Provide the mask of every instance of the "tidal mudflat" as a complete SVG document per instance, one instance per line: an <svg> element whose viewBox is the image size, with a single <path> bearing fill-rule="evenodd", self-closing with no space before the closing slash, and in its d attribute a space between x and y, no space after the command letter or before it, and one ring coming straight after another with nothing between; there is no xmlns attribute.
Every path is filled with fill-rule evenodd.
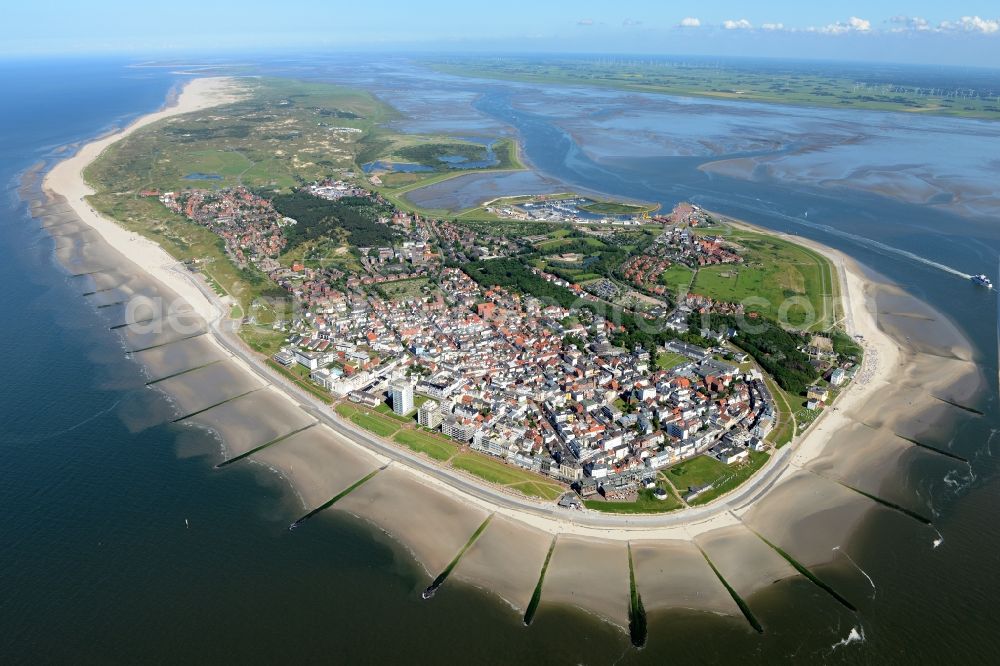
<svg viewBox="0 0 1000 666"><path fill-rule="evenodd" d="M632 544L632 554L637 586L647 612L680 608L739 616L740 610L708 564L702 554L692 542L683 540L655 541L650 540Z"/></svg>
<svg viewBox="0 0 1000 666"><path fill-rule="evenodd" d="M215 432L222 441L227 459L241 456L257 448L316 423L316 419L274 389L266 388L223 403L201 412L186 421L190 423L204 426Z"/></svg>
<svg viewBox="0 0 1000 666"><path fill-rule="evenodd" d="M542 591L542 609L548 603L561 604L584 609L622 627L628 626L628 620L630 587L628 554L626 544L619 541L607 541L571 536L559 536L546 574Z"/></svg>
<svg viewBox="0 0 1000 666"><path fill-rule="evenodd" d="M155 382L171 376L225 360L229 357L212 341L206 336L195 337L169 343L132 353L131 357L143 366L149 381Z"/></svg>
<svg viewBox="0 0 1000 666"><path fill-rule="evenodd" d="M463 556L453 573L454 577L498 595L521 613L527 609L552 540L551 535L497 514L491 521L488 527Z"/></svg>
<svg viewBox="0 0 1000 666"><path fill-rule="evenodd" d="M319 424L296 433L273 445L251 454L250 459L276 471L288 481L301 500L303 513L316 509L384 465L385 461L373 456L324 425Z"/></svg>
<svg viewBox="0 0 1000 666"><path fill-rule="evenodd" d="M335 510L346 512L369 521L393 537L409 550L431 578L441 573L466 544L470 538L488 516L488 512L459 500L423 483L405 470L390 466L334 505Z"/></svg>

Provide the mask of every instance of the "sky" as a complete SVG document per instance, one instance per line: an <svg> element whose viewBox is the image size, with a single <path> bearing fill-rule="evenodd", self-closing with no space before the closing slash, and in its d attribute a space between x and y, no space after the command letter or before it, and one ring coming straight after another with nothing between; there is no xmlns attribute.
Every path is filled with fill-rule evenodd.
<svg viewBox="0 0 1000 666"><path fill-rule="evenodd" d="M132 0L36 0L16 3L6 0L0 43L0 57L76 54L178 55L277 50L485 52L490 53L537 53L552 52L783 57L970 65L1000 68L1000 0L881 0L826 2L771 0L755 3L720 0L683 1L647 0L548 2L541 0L506 0L499 2L440 0L355 2L308 0L172 0L168 3L143 3Z"/></svg>

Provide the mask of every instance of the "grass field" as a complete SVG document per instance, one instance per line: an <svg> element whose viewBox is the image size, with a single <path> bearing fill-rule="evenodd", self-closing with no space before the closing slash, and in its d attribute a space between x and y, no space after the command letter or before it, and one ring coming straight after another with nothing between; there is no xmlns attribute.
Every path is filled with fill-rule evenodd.
<svg viewBox="0 0 1000 666"><path fill-rule="evenodd" d="M769 458L769 453L751 451L749 462L739 465L728 466L727 473L718 479L712 488L693 499L691 505L705 504L740 486L765 464Z"/></svg>
<svg viewBox="0 0 1000 666"><path fill-rule="evenodd" d="M586 508L604 512L612 513L637 514L664 513L682 508L683 504L674 494L668 491L668 498L661 500L657 499L650 490L643 489L635 502L616 502L600 500L584 500Z"/></svg>
<svg viewBox="0 0 1000 666"><path fill-rule="evenodd" d="M414 278L382 283L377 286L378 291L388 300L396 302L401 302L410 300L423 298L430 295L424 291L430 286L430 281L426 278Z"/></svg>
<svg viewBox="0 0 1000 666"><path fill-rule="evenodd" d="M475 453L462 453L454 457L451 462L452 466L477 476L491 483L512 488L518 490L524 494L550 500L557 498L565 489L541 476L515 466L507 464L489 457Z"/></svg>
<svg viewBox="0 0 1000 666"><path fill-rule="evenodd" d="M266 356L271 356L280 350L281 346L285 343L285 334L279 331L275 331L268 328L248 325L243 325L239 332L241 338L255 351Z"/></svg>
<svg viewBox="0 0 1000 666"><path fill-rule="evenodd" d="M673 466L664 472L672 484L683 494L691 487L699 486L714 482L722 478L730 472L730 466L706 455L701 455Z"/></svg>
<svg viewBox="0 0 1000 666"><path fill-rule="evenodd" d="M779 320L784 312L785 324L809 330L826 330L835 323L835 296L838 288L834 271L828 260L811 250L782 239L746 231L733 229L726 236L740 247L746 263L735 265L719 265L703 267L698 270L691 289L695 293L728 302L745 302L749 311L756 311Z"/></svg>
<svg viewBox="0 0 1000 666"><path fill-rule="evenodd" d="M563 488L538 481L539 482L525 482L512 484L508 487L519 491L526 496L537 497L546 500L555 500L566 491Z"/></svg>
<svg viewBox="0 0 1000 666"><path fill-rule="evenodd" d="M668 370L691 361L688 357L672 352L665 351L658 354L656 362L657 364L657 368L661 370Z"/></svg>
<svg viewBox="0 0 1000 666"><path fill-rule="evenodd" d="M439 461L446 461L453 457L458 451L458 446L441 436L422 431L406 429L397 433L393 440L419 453L423 453Z"/></svg>
<svg viewBox="0 0 1000 666"><path fill-rule="evenodd" d="M660 281L668 287L671 294L687 293L691 286L694 276L694 272L688 267L681 264L671 264L660 277Z"/></svg>
<svg viewBox="0 0 1000 666"><path fill-rule="evenodd" d="M357 425L381 437L390 437L399 430L400 425L391 419L361 407L348 403L342 403L336 407L336 412L341 416L350 420Z"/></svg>

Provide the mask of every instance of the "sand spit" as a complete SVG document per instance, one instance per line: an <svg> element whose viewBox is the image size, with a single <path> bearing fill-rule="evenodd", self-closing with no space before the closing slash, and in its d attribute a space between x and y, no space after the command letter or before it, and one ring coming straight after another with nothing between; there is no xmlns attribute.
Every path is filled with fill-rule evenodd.
<svg viewBox="0 0 1000 666"><path fill-rule="evenodd" d="M562 604L582 608L622 627L626 627L628 623L629 599L630 589L627 544L619 541L608 541L570 536L558 538L543 584L541 600L542 609L546 604Z"/></svg>
<svg viewBox="0 0 1000 666"><path fill-rule="evenodd" d="M740 618L741 612L729 593L709 566L701 552L690 541L678 540L663 541L643 541L632 544L632 554L637 586L647 612L680 608L732 615Z"/></svg>
<svg viewBox="0 0 1000 666"><path fill-rule="evenodd" d="M371 522L388 533L409 549L431 578L442 572L486 518L490 514L423 484L405 471L393 466L379 473L369 481L334 505L332 509L346 512Z"/></svg>
<svg viewBox="0 0 1000 666"><path fill-rule="evenodd" d="M250 459L276 470L294 487L303 503L303 511L307 512L321 506L354 483L382 466L383 462L344 440L325 425L318 425L297 433L277 443L251 455Z"/></svg>
<svg viewBox="0 0 1000 666"><path fill-rule="evenodd" d="M315 419L303 410L297 408L274 389L266 389L229 401L200 413L188 420L190 423L202 425L209 428L219 435L223 441L227 459L240 456L258 447L295 432L315 423ZM194 371L187 374L194 374L201 371Z"/></svg>
<svg viewBox="0 0 1000 666"><path fill-rule="evenodd" d="M522 613L527 609L552 539L551 535L502 516L495 516L485 531L463 556L452 575L458 579L496 594Z"/></svg>

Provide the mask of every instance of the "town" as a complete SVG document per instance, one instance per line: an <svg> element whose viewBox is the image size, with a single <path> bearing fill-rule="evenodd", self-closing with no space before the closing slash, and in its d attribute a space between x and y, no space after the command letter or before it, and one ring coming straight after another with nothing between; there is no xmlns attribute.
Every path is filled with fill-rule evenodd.
<svg viewBox="0 0 1000 666"><path fill-rule="evenodd" d="M292 297L296 309L269 324L281 341L272 361L292 376L304 377L336 405L353 404L352 410L389 410L413 429L436 432L460 446L551 479L575 491L561 500L562 506L579 507L591 497L616 502L633 502L645 489L666 500L659 471L705 455L728 468L762 462L775 444L770 437L778 422L776 401L760 367L732 341L738 331L698 327L698 316L743 314L742 306L689 293L633 315L662 321L665 336L650 346L622 344L624 328L607 309L620 287L607 277L583 287L533 267L526 274L577 299L571 303L496 284L465 268L468 262L519 256L536 240L478 232L466 226L382 207L371 221L385 246L352 246L357 268L296 260L285 266L276 259L290 247L289 231L301 232L299 221L282 213L281 207L242 188L210 192L155 193L166 207L217 232L237 266L254 265ZM663 229L642 253L629 255L617 270L622 279L650 296L665 296L660 277L671 266L740 265L745 259L722 238L693 230L713 223L698 208L681 206L655 221ZM830 381L808 388L808 409L818 410L857 367L833 351L827 339L817 336L802 348L822 364ZM302 188L316 206L325 202L362 207L382 204L376 195L343 181L323 181ZM686 504L713 489L711 480L674 489Z"/></svg>

